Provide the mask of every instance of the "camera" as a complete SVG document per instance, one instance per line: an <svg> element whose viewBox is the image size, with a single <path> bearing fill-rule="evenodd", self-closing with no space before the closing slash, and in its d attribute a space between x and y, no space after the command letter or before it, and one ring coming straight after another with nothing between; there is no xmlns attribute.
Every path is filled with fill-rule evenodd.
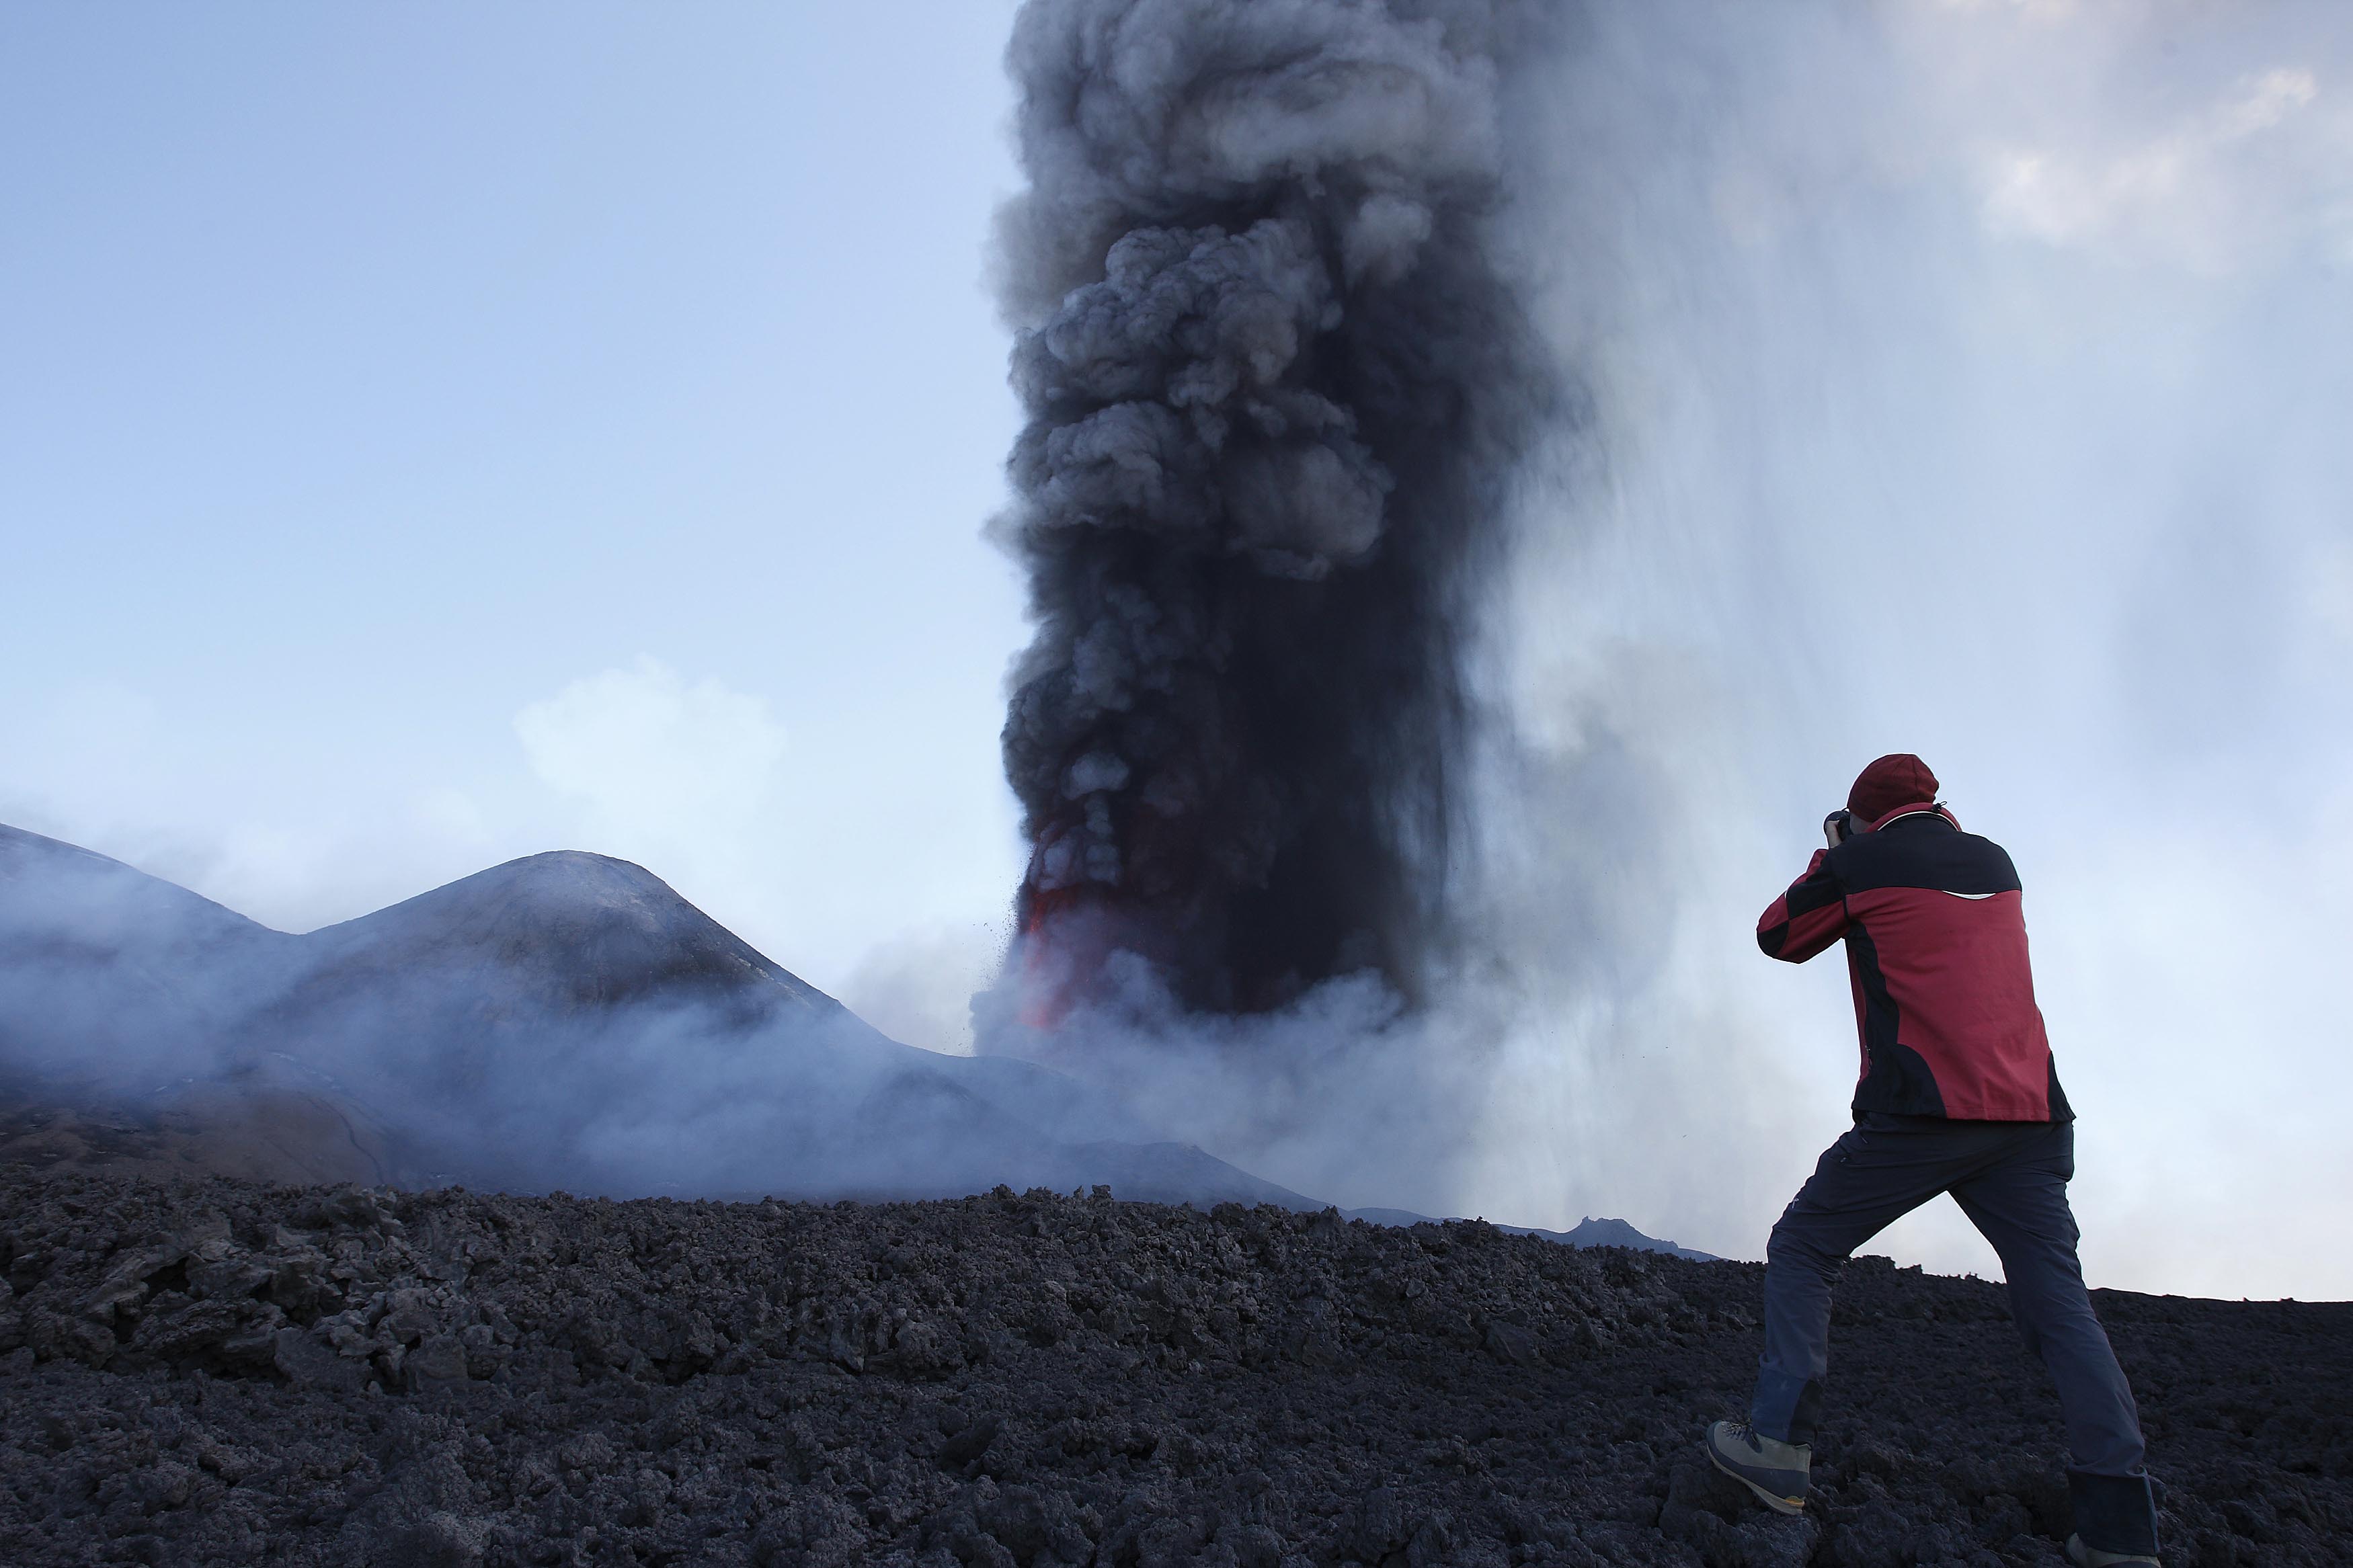
<svg viewBox="0 0 2353 1568"><path fill-rule="evenodd" d="M1835 847L1855 832L1852 813L1846 809L1840 809L1827 816L1823 822L1824 834L1830 847Z"/></svg>

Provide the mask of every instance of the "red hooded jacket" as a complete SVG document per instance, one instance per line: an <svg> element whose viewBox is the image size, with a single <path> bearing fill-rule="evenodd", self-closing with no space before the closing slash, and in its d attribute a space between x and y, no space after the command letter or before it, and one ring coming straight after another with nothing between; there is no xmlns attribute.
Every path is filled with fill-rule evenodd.
<svg viewBox="0 0 2353 1568"><path fill-rule="evenodd" d="M1978 1121L2064 1121L2073 1119L2058 1079L2033 990L2019 879L2007 851L1986 838L1964 832L1945 807L1922 801L1898 807L1832 848L1817 851L1804 874L1766 910L1758 924L1758 945L1767 956L1799 963L1844 939L1863 1057L1852 1110Z"/></svg>

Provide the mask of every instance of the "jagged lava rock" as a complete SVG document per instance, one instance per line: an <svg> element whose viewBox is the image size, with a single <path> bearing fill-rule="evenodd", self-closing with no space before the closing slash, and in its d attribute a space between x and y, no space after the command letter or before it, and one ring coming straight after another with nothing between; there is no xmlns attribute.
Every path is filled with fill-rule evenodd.
<svg viewBox="0 0 2353 1568"><path fill-rule="evenodd" d="M1769 1519L1693 1460L1700 1425L1739 1405L1757 1352L1758 1268L1606 1248L1581 1252L1475 1222L1387 1228L1265 1206L1200 1211L1044 1192L885 1205L587 1200L33 1173L0 1171L0 1558L11 1563L1056 1564L2058 1564L2068 1524L2056 1405L2018 1347L1999 1286L1857 1261L1839 1297L1836 1394L1807 1519ZM2353 1307L2191 1301L2099 1292L2099 1303L2147 1411L2171 1563L2334 1563L2353 1520Z"/></svg>

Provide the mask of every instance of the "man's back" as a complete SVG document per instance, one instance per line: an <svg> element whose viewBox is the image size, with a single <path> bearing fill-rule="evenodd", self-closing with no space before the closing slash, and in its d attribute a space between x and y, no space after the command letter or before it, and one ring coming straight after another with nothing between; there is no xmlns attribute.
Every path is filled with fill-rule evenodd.
<svg viewBox="0 0 2353 1568"><path fill-rule="evenodd" d="M1841 938L1845 942L1862 1047L1862 1067L1852 1110L1979 1121L2071 1121L2033 993L2019 877L2006 851L1989 839L1964 832L1943 808L1920 805L1816 854L1806 873L1767 910L1758 926L1758 944L1769 956L1802 963Z"/></svg>

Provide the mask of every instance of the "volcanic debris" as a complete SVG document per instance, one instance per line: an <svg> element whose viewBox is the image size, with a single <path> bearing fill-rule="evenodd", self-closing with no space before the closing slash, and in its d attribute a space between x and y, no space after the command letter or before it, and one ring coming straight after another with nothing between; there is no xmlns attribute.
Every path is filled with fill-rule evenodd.
<svg viewBox="0 0 2353 1568"><path fill-rule="evenodd" d="M1579 1250L1472 1221L1392 1228L1263 1206L1195 1210L1042 1191L883 1205L598 1200L49 1173L0 1170L0 1559L12 1563L694 1563L1280 1568L1308 1564L2058 1564L2068 1525L2057 1407L2017 1346L1999 1285L1856 1262L1839 1296L1835 1404L1806 1518L1767 1517L1692 1458L1701 1423L1737 1408L1757 1351L1758 1268L1606 1248ZM2171 1563L2342 1563L2353 1520L2353 1306L2221 1303L2099 1292L2099 1306L2145 1403Z"/></svg>

